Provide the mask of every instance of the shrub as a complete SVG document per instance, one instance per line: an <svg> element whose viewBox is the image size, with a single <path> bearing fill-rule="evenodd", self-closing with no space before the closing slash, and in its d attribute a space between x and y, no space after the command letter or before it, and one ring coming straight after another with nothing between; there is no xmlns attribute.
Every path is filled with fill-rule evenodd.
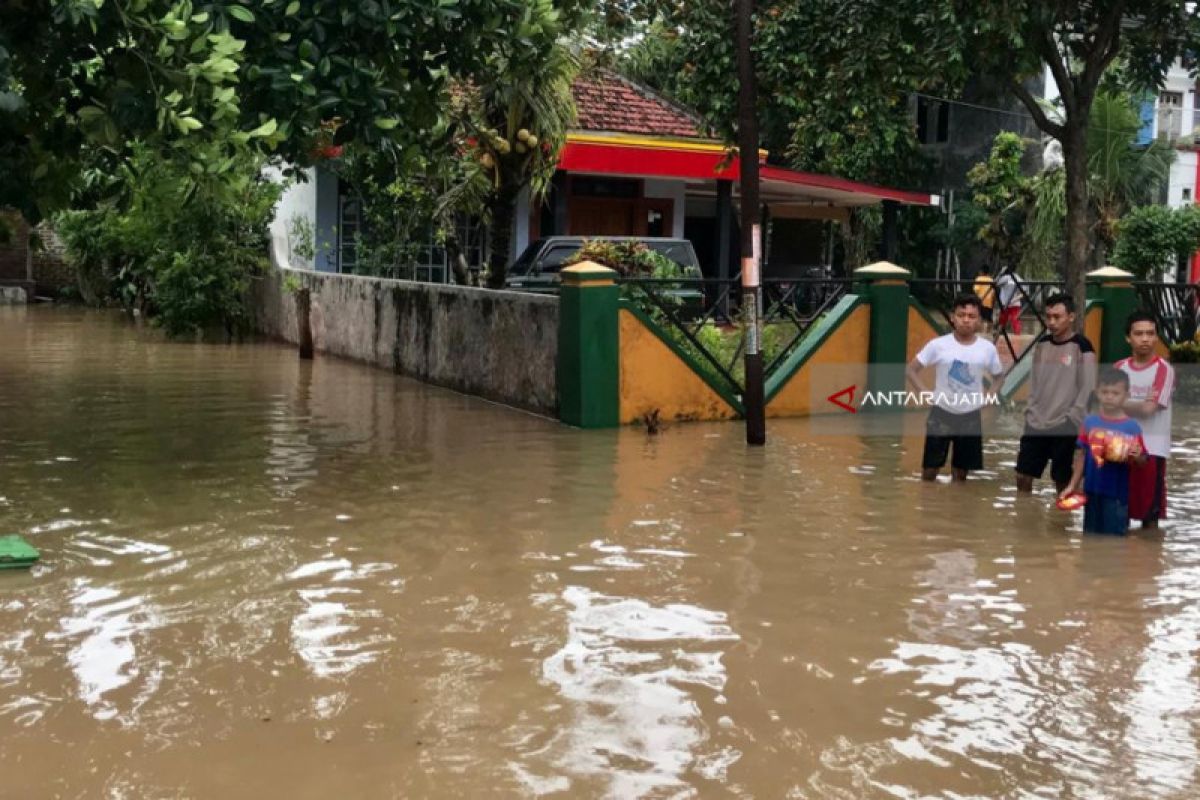
<svg viewBox="0 0 1200 800"><path fill-rule="evenodd" d="M243 330L247 318L245 297L251 278L267 266L268 227L281 187L261 176L261 162L248 156L223 163L220 170L197 176L185 165L162 159L144 150L136 150L124 177L123 192L118 201L60 215L55 222L86 302L118 301L128 312L149 315L171 335L182 335L220 326L230 335Z"/></svg>

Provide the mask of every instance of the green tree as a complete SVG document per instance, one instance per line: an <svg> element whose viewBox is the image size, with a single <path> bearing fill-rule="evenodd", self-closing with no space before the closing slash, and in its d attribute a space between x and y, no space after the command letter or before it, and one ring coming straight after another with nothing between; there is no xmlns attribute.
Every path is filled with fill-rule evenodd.
<svg viewBox="0 0 1200 800"><path fill-rule="evenodd" d="M1167 143L1156 140L1147 145L1137 144L1141 121L1132 97L1120 91L1102 90L1093 103L1087 143L1087 175L1089 191L1089 234L1093 242L1090 265L1096 268L1103 265L1114 244L1119 220L1131 208L1156 202L1162 186L1167 182L1174 152ZM1067 216L1065 170L1059 167L1040 175L1031 182L1025 262L1028 274L1044 274L1046 263L1058 264L1064 244L1064 224Z"/></svg>
<svg viewBox="0 0 1200 800"><path fill-rule="evenodd" d="M445 93L453 77L476 74L484 55L503 48L517 58L544 50L547 38L557 38L561 15L545 0L275 0L250 4L228 0L8 0L0 5L0 205L18 207L31 221L67 203L83 168L77 155L92 143L124 157L136 141L194 165L181 178L218 171L245 145L304 165L325 121L339 119L338 141L393 142L404 148L424 148L445 124Z"/></svg>
<svg viewBox="0 0 1200 800"><path fill-rule="evenodd" d="M487 284L496 289L504 286L517 204L520 193L528 188L532 205L541 202L549 188L567 132L574 121L576 112L571 88L580 64L564 38L546 42L543 51L515 51L503 46L486 58L487 67L472 86L463 88L458 105L457 125L461 135L459 147L468 163L461 167L460 176L442 207L474 214L482 210L489 225L490 253Z"/></svg>
<svg viewBox="0 0 1200 800"><path fill-rule="evenodd" d="M1115 241L1118 222L1129 208L1156 202L1160 190L1169 180L1170 168L1175 158L1174 150L1165 141L1155 140L1145 146L1138 146L1137 139L1141 126L1140 116L1131 96L1113 91L1101 91L1096 97L1091 110L1087 141L1087 168L1094 243L1091 266L1102 267Z"/></svg>
<svg viewBox="0 0 1200 800"><path fill-rule="evenodd" d="M1025 211L1030 190L1030 179L1022 175L1021 162L1026 145L1016 133L1004 132L997 135L988 159L977 164L968 171L967 179L972 192L972 203L986 214L986 220L977 233L978 239L988 247L991 265L995 274L1006 265L1014 265L1019 262L1025 225Z"/></svg>
<svg viewBox="0 0 1200 800"><path fill-rule="evenodd" d="M99 301L115 299L129 312L153 317L173 336L221 326L231 336L244 328L247 317L245 298L251 279L267 266L268 226L282 187L263 177L261 159L243 154L218 175L193 175L177 161L163 158L152 147L136 146L116 177L121 187L118 199L101 203L95 209L67 212L56 216L56 227L64 240L68 258L76 268L85 297Z"/></svg>
<svg viewBox="0 0 1200 800"><path fill-rule="evenodd" d="M1107 70L1121 62L1126 80L1134 86L1160 87L1171 64L1196 41L1197 6L1185 0L1117 0L1101 3L1073 0L1048 4L1042 0L954 0L953 5L967 63L976 74L999 77L1026 107L1040 129L1061 142L1064 158L1066 279L1079 304L1084 300L1084 277L1089 260L1091 199L1089 183L1088 146L1092 109ZM1056 120L1039 102L1025 82L1039 78L1048 66L1060 95L1061 115Z"/></svg>
<svg viewBox="0 0 1200 800"><path fill-rule="evenodd" d="M1114 259L1116 265L1133 273L1141 279L1152 279L1164 268L1173 267L1179 259L1185 258L1200 248L1200 207L1188 206L1174 209L1159 205L1149 205L1134 209L1118 222L1116 229L1117 235Z"/></svg>
<svg viewBox="0 0 1200 800"><path fill-rule="evenodd" d="M799 169L831 172L859 180L888 182L914 180L922 167L909 105L912 92L952 92L965 78L956 21L948 1L884 3L874 0L787 0L762 8L756 16L754 36L755 63L758 73L762 139L777 159L784 159ZM639 60L656 56L665 73L681 62L683 74L665 87L701 113L712 127L732 142L737 90L731 19L728 3L705 1L648 7L663 16L655 29L673 29L677 34L670 44L644 44L632 50L639 75L656 71Z"/></svg>

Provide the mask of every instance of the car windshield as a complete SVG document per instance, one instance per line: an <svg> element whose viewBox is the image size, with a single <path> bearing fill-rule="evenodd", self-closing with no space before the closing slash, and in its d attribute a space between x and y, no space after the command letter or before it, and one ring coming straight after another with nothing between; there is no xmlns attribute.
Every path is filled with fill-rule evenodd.
<svg viewBox="0 0 1200 800"><path fill-rule="evenodd" d="M694 252L688 241L651 241L646 243L649 248L673 261L683 267L688 268L698 267Z"/></svg>
<svg viewBox="0 0 1200 800"><path fill-rule="evenodd" d="M546 240L540 238L530 243L525 249L520 256L509 269L509 275L527 275L530 271L538 253Z"/></svg>
<svg viewBox="0 0 1200 800"><path fill-rule="evenodd" d="M566 261L575 254L579 252L580 248L578 244L568 244L564 243L552 247L545 255L541 261L540 268L540 272L558 272Z"/></svg>

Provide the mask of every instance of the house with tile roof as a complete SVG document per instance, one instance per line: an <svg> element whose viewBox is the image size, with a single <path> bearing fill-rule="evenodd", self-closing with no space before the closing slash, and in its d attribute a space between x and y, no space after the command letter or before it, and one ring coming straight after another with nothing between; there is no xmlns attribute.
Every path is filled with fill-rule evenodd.
<svg viewBox="0 0 1200 800"><path fill-rule="evenodd" d="M707 275L718 277L736 274L737 246L738 161L696 115L647 88L610 71L596 70L576 80L573 89L578 118L561 153L550 193L543 202L533 207L526 195L518 204L511 257L516 258L533 240L550 235L618 235L690 238ZM786 277L828 264L830 258L820 235L826 223L845 220L853 207L884 204L886 221L898 205L938 205L937 195L868 185L835 177L795 171L767 163L763 152L760 193L770 233L763 274ZM356 199L339 188L336 175L317 168L308 182L291 187L281 202L273 228L277 252L295 252L286 246L296 216L304 218L316 233L316 256L292 262L325 271L354 271L355 240L360 224ZM418 280L449 281L446 257L431 233L415 269ZM463 222L459 236L471 264L487 261L486 237L480 228Z"/></svg>

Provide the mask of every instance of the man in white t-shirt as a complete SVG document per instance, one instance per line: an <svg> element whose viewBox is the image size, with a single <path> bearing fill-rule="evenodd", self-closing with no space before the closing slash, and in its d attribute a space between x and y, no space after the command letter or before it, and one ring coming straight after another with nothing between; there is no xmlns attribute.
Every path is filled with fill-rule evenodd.
<svg viewBox="0 0 1200 800"><path fill-rule="evenodd" d="M932 396L933 406L926 424L926 436L922 464L922 479L934 481L953 447L951 466L952 480L966 480L968 471L983 468L981 410L987 402L983 376L999 376L1003 369L994 343L977 336L981 318L981 303L976 295L962 295L954 301L951 319L953 332L933 339L927 343L908 366L906 373L908 380L924 396ZM932 393L923 383L920 376L922 368L935 366L936 378Z"/></svg>
<svg viewBox="0 0 1200 800"><path fill-rule="evenodd" d="M1127 336L1133 355L1117 362L1115 366L1128 374L1130 382L1130 398L1126 404L1126 412L1141 424L1148 459L1142 464L1130 468L1129 519L1141 521L1143 528L1157 528L1160 520L1166 518L1166 470L1171 444L1171 400L1175 384L1175 373L1171 365L1156 354L1158 340L1156 320L1148 311L1136 311L1127 320Z"/></svg>

